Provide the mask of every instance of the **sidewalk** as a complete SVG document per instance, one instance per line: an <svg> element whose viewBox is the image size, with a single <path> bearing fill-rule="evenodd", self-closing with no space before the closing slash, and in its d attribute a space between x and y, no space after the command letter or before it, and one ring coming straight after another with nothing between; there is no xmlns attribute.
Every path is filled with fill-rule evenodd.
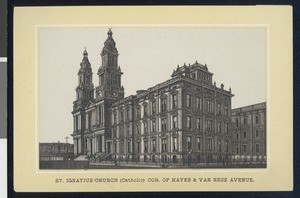
<svg viewBox="0 0 300 198"><path fill-rule="evenodd" d="M178 164L166 164L165 163L164 168L162 164L147 163L123 162L119 162L116 164L113 162L94 162L90 163L90 168L151 168L178 169L200 169L219 168L223 169L230 168L265 168L265 164L232 164L225 166L222 165L224 164L212 163L207 164L205 163L201 163L188 165Z"/></svg>
<svg viewBox="0 0 300 198"><path fill-rule="evenodd" d="M123 167L129 167L136 168L134 167L145 168L161 168L161 165L159 164L143 164L135 163L129 162L131 163L121 162L117 163L117 165L114 164L114 162L92 162L94 163L90 163L90 166L106 166L110 167L108 166Z"/></svg>

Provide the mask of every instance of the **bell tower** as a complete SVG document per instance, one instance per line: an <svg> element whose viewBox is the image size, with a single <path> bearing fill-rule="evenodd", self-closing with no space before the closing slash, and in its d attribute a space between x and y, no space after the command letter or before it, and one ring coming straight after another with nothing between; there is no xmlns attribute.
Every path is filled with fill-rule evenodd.
<svg viewBox="0 0 300 198"><path fill-rule="evenodd" d="M121 84L121 75L123 74L121 70L120 66L118 66L118 51L116 47L116 44L112 36L113 34L110 28L107 34L108 36L105 42L104 41L104 46L101 52L102 64L99 68L97 73L99 80L99 85L96 89L96 99L97 101L105 99L116 101L124 98L124 89L122 85Z"/></svg>
<svg viewBox="0 0 300 198"><path fill-rule="evenodd" d="M74 103L74 110L80 108L85 108L85 107L90 100L91 102L94 98L94 86L92 80L92 70L91 65L88 58L88 54L86 50L86 48L83 53L83 58L81 63L80 64L80 68L78 72L78 85L76 88L76 100Z"/></svg>
<svg viewBox="0 0 300 198"><path fill-rule="evenodd" d="M88 58L88 54L86 50L86 48L83 53L83 58L80 64L80 68L77 74L78 76L78 84L76 88L76 99L73 103L73 112L72 110L73 118L74 128L72 136L73 136L74 144L74 154L77 155L84 154L85 149L84 148L85 144L84 142L85 118L85 109L87 105L89 102L94 100L94 86L92 82L92 70L91 65Z"/></svg>

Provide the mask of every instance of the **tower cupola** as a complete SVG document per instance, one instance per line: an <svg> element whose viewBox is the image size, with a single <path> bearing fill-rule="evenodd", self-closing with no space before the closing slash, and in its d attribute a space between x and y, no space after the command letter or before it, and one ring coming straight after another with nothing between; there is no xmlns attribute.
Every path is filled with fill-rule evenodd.
<svg viewBox="0 0 300 198"><path fill-rule="evenodd" d="M86 49L85 49L83 53L83 58L80 64L80 68L78 72L78 85L76 88L76 99L77 107L79 106L84 107L85 104L89 101L93 100L94 96L94 86L92 80L92 70L91 65L88 58L88 53Z"/></svg>

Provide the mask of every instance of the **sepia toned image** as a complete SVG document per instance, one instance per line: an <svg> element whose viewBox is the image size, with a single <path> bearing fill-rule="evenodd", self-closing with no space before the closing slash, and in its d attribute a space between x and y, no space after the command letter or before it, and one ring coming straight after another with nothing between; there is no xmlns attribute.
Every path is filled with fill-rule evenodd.
<svg viewBox="0 0 300 198"><path fill-rule="evenodd" d="M38 72L39 122L38 134L39 150L39 169L188 169L267 168L267 119L266 104L267 29L263 26L183 26L129 26L115 27L98 25L82 27L39 28L38 41L39 68Z"/></svg>
<svg viewBox="0 0 300 198"><path fill-rule="evenodd" d="M19 7L14 9L13 75L14 79L13 98L14 103L13 150L13 184L15 192L74 192L209 191L276 191L293 189L293 143L292 56L292 6L229 6L225 7L211 6L143 6L87 6L59 7Z"/></svg>

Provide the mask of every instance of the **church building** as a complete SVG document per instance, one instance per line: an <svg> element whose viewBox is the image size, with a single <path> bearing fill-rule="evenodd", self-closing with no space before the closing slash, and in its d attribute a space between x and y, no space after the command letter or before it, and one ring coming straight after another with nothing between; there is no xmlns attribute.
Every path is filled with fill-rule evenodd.
<svg viewBox="0 0 300 198"><path fill-rule="evenodd" d="M93 74L87 51L84 50L83 57L78 74L78 84L76 90L76 99L73 104L74 129L73 134L75 156L88 155L96 155L100 161L109 160L143 163L180 164L205 163L221 163L228 160L231 155L231 99L233 95L230 88L226 91L222 83L219 88L213 81L213 74L209 71L207 66L196 62L192 64L178 66L172 71L170 79L144 90L138 90L136 94L124 98L124 88L121 82L122 71L118 64L118 51L110 29L101 53L102 63L97 72L99 83L95 88L91 79Z"/></svg>

